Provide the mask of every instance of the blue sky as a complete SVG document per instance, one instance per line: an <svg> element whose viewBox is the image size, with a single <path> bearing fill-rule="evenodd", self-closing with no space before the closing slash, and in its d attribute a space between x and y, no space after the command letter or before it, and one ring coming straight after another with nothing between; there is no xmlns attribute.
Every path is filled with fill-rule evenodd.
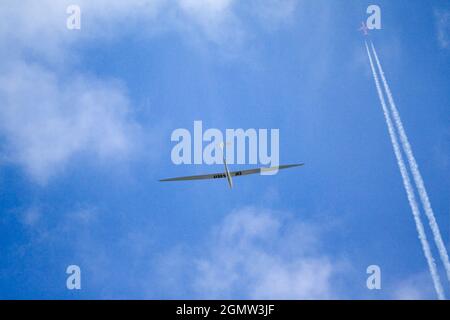
<svg viewBox="0 0 450 320"><path fill-rule="evenodd" d="M367 1L321 1L272 0L239 2L230 0L128 1L81 1L81 31L66 30L66 1L44 1L2 1L0 9L0 297L16 299L220 298L365 299L436 298L397 166L371 73L363 38L356 30L366 16ZM382 29L371 33L418 162L446 245L450 243L449 110L450 7L446 1L377 2L382 11ZM174 166L170 159L172 131L178 128L193 129L193 121L202 119L204 128L280 128L280 163L306 162L305 167L267 177L251 176L235 180L235 188L229 191L225 181L166 184L157 183L159 178L219 171L222 166ZM82 269L82 291L67 291L65 268L74 263ZM382 268L382 290L372 292L366 288L366 267L375 264ZM450 291L437 251L432 245L447 297Z"/></svg>

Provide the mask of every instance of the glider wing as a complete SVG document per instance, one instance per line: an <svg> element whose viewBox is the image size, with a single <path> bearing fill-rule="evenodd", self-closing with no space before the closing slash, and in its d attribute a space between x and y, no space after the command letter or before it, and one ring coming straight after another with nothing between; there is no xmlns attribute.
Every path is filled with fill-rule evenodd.
<svg viewBox="0 0 450 320"><path fill-rule="evenodd" d="M261 168L246 170L237 171L229 172L230 176L235 177L254 174L258 174L262 172L266 172L279 170L291 168L296 167L302 166L305 164L296 164L292 165L285 165L265 168ZM218 173L202 175L189 176L173 178L158 180L162 182L179 181L197 180L216 179L223 179L227 178L226 173Z"/></svg>

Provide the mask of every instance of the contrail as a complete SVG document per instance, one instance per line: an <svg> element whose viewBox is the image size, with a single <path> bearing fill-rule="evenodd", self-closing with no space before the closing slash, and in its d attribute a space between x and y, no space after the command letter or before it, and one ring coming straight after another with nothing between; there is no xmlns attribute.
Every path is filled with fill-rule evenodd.
<svg viewBox="0 0 450 320"><path fill-rule="evenodd" d="M440 256L445 268L448 280L450 281L450 263L447 251L441 236L440 230L433 211L431 205L423 180L416 161L410 144L404 128L397 108L395 103L389 86L379 60L373 43L371 41L371 45L373 52L384 86L395 122L405 154L406 154L411 171L426 215L429 221L429 224L433 234L434 240L438 249Z"/></svg>
<svg viewBox="0 0 450 320"><path fill-rule="evenodd" d="M412 211L418 234L428 265L435 289L439 299L444 300L445 296L444 292L436 266L425 232L420 216L419 210L411 183L400 148L394 129L394 126L387 108L380 84L367 43L367 41L365 44L378 94L385 118L391 140L406 192L409 203Z"/></svg>

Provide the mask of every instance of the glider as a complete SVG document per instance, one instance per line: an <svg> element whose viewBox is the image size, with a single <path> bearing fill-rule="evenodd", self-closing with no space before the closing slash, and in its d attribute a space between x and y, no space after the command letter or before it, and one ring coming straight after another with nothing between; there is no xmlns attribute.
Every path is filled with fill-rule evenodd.
<svg viewBox="0 0 450 320"><path fill-rule="evenodd" d="M265 167L247 170L238 171L234 171L230 172L227 165L225 158L224 159L224 164L225 170L224 172L202 175L188 176L165 179L158 180L161 182L183 181L196 180L219 179L227 179L230 188L234 187L233 186L232 178L235 177L254 174L258 174L264 172L276 171L290 168L303 166L305 164L299 164L285 165L270 167Z"/></svg>

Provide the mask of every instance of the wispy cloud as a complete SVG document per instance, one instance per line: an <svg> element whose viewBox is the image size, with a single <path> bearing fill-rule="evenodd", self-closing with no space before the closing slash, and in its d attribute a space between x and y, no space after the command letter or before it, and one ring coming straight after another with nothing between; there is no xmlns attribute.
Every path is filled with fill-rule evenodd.
<svg viewBox="0 0 450 320"><path fill-rule="evenodd" d="M446 49L450 49L450 10L435 10L436 23L437 33L437 38L441 47Z"/></svg>
<svg viewBox="0 0 450 320"><path fill-rule="evenodd" d="M237 13L237 0L181 0L173 1L163 0L145 1L141 0L121 1L90 1L80 0L76 2L81 8L82 19L81 30L72 32L66 29L67 7L73 1L43 1L4 2L0 3L0 46L4 48L0 62L0 101L2 105L0 112L0 135L6 143L2 150L2 158L22 166L37 182L44 183L53 175L60 172L75 155L85 152L98 158L114 159L127 157L139 141L136 137L139 122L131 116L133 109L125 86L111 79L103 79L76 71L77 49L84 41L97 39L110 40L132 31L151 35L156 32L175 31L196 41L200 38L207 43L213 43L222 48L238 48L245 37L245 22ZM290 1L289 10L283 9L276 16L291 14L294 1ZM267 0L263 3L273 7L272 1ZM137 28L136 21L140 23Z"/></svg>
<svg viewBox="0 0 450 320"><path fill-rule="evenodd" d="M15 49L26 49L55 59L62 54L64 49L81 40L117 38L126 34L151 34L176 31L185 40L196 42L200 39L217 44L225 50L229 47L234 47L242 41L249 40L248 34L252 32L250 20L266 27L272 27L282 25L292 17L300 2L299 0L269 0L251 1L244 3L233 0L134 0L126 1L114 0L108 1L104 0L94 1L81 0L75 1L64 0L56 2L49 0L45 0L37 2L27 0L19 2L0 3L0 42L11 44L8 50ZM66 8L72 4L80 5L82 16L82 26L80 32L74 33L66 29L66 21L67 17Z"/></svg>
<svg viewBox="0 0 450 320"><path fill-rule="evenodd" d="M10 64L0 77L0 99L2 106L0 110L0 132L5 136L6 146L2 149L8 156L9 161L19 163L39 182L45 183L49 177L61 170L71 157L82 152L89 152L101 159L119 159L128 155L133 147L133 137L139 129L129 121L130 105L126 94L119 84L112 81L101 81L81 75L72 77L66 82L56 74L37 65L18 62Z"/></svg>
<svg viewBox="0 0 450 320"><path fill-rule="evenodd" d="M172 275L181 273L184 280L189 279L188 288L171 287L175 292L191 291L197 298L222 298L279 299L325 299L335 297L336 293L334 289L332 279L340 271L343 264L320 252L318 237L320 232L317 226L299 222L294 218L285 213L251 207L245 207L232 212L223 220L205 242L209 245L205 250L198 248L201 253L193 254L190 249L181 258L179 249L162 260L161 268ZM190 273L190 277L183 276L187 269Z"/></svg>
<svg viewBox="0 0 450 320"><path fill-rule="evenodd" d="M412 275L407 278L400 281L395 285L391 298L397 300L430 300L435 299L435 294L432 286L430 285L429 276L427 272Z"/></svg>

